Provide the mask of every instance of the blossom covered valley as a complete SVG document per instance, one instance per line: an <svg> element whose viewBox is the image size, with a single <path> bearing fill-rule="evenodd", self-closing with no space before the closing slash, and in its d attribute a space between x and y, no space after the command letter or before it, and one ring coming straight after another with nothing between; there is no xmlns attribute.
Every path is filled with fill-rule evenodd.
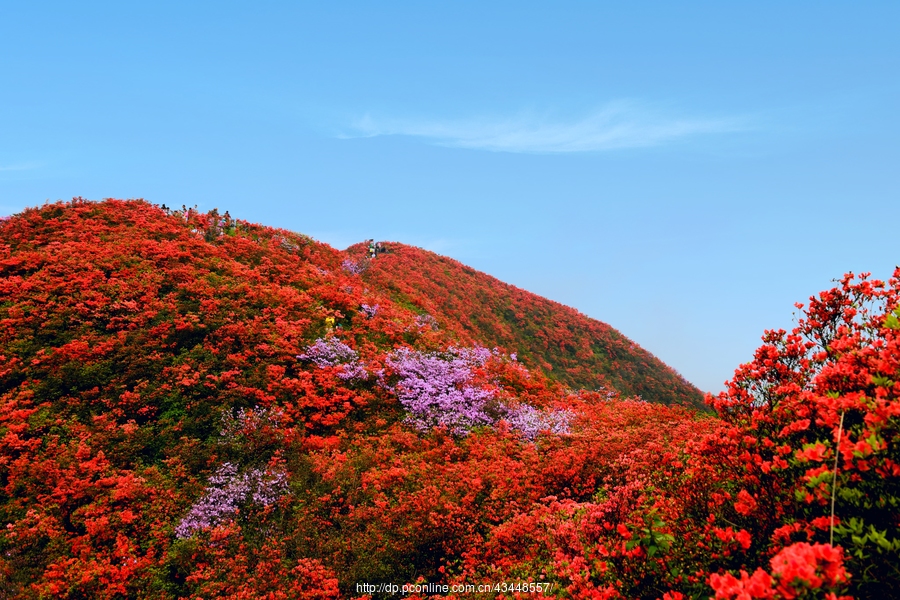
<svg viewBox="0 0 900 600"><path fill-rule="evenodd" d="M363 243L340 252L302 235L190 209L169 210L139 200L73 201L28 210L0 221L0 598L234 598L308 599L393 597L380 584L416 584L406 598L891 598L900 587L900 269L887 283L849 274L803 306L794 331L765 331L760 347L718 397L704 396L669 367L610 327L433 253L391 242L372 257Z"/></svg>

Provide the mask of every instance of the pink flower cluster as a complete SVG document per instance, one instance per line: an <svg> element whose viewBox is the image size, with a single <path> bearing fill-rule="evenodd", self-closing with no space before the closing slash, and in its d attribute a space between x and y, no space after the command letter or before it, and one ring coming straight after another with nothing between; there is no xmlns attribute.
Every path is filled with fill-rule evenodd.
<svg viewBox="0 0 900 600"><path fill-rule="evenodd" d="M512 429L516 430L526 439L534 441L540 433L546 432L558 435L565 435L570 433L570 420L573 413L563 410L540 410L526 404L521 404L512 408L508 408L503 419L509 423Z"/></svg>

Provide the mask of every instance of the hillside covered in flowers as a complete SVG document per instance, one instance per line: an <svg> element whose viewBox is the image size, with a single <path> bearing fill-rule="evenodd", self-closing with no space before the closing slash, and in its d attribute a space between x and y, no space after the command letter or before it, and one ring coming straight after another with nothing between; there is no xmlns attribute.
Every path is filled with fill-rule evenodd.
<svg viewBox="0 0 900 600"><path fill-rule="evenodd" d="M138 201L75 201L34 208L0 221L0 598L290 599L367 598L890 598L900 589L900 400L900 270L888 283L848 275L834 288L810 300L794 332L770 331L752 360L738 368L726 391L701 409L698 392L669 368L609 327L431 253L393 243L338 251L305 236L191 209L173 210Z"/></svg>
<svg viewBox="0 0 900 600"><path fill-rule="evenodd" d="M491 347L498 346L516 352L519 360L532 369L539 369L551 378L575 389L612 388L625 395L639 396L648 401L703 406L702 394L667 365L605 323L586 317L573 309L512 286L446 257L402 244L384 244L385 253L368 262L363 278L391 297L395 302L434 317L459 339ZM364 245L347 249L355 256L365 251Z"/></svg>

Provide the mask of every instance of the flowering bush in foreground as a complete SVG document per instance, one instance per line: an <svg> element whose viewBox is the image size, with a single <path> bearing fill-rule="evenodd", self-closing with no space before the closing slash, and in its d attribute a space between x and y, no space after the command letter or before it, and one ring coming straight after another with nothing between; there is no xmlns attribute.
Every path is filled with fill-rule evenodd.
<svg viewBox="0 0 900 600"><path fill-rule="evenodd" d="M739 579L728 573L721 575L713 573L710 578L710 583L716 594L715 599L738 600L781 598L786 599L809 597L820 597L830 590L843 587L848 581L849 577L843 565L842 551L827 544L813 544L799 542L784 548L770 560L771 574L760 568L748 577L747 571L741 571ZM840 597L850 599L850 595ZM835 597L831 591L830 598Z"/></svg>
<svg viewBox="0 0 900 600"><path fill-rule="evenodd" d="M667 441L631 439L615 459L600 462L610 469L591 497L542 503L495 528L485 548L470 553L466 579L486 575L485 563L493 573L543 572L571 597L709 598L711 586L721 598L834 598L846 593L858 598L893 598L900 583L900 438L900 269L887 284L847 275L837 287L811 299L794 332L768 331L753 361L740 367L725 392L713 400L720 416L689 424L672 420ZM556 438L555 443L572 443L571 457L582 440L591 440L578 464L594 463L589 453L611 435L606 427L587 432L585 417L597 409L583 405L576 436ZM646 424L636 426L639 436L660 435ZM616 435L625 435L629 426L622 425Z"/></svg>
<svg viewBox="0 0 900 600"><path fill-rule="evenodd" d="M714 400L722 419L733 428L734 452L738 458L731 475L737 499L733 506L737 517L771 539L774 548L796 541L840 545L851 580L851 590L869 597L890 597L900 582L900 484L900 268L887 283L847 274L835 288L810 299L809 306L797 305L803 312L793 332L768 331L752 362L740 366L727 391Z"/></svg>

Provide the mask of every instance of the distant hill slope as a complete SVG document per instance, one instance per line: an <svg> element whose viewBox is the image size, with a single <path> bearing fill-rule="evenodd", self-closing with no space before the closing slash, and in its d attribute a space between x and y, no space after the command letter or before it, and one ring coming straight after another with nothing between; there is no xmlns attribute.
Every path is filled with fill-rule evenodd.
<svg viewBox="0 0 900 600"><path fill-rule="evenodd" d="M573 388L594 389L610 387L627 396L638 395L651 402L703 406L702 393L671 368L607 324L588 317L571 308L505 283L444 256L398 243L386 243L387 252L370 261L362 277L403 305L436 318L442 327L454 332L464 343L474 342L516 353L529 368L539 368L552 378ZM362 256L366 250L362 244L347 249L351 255Z"/></svg>

